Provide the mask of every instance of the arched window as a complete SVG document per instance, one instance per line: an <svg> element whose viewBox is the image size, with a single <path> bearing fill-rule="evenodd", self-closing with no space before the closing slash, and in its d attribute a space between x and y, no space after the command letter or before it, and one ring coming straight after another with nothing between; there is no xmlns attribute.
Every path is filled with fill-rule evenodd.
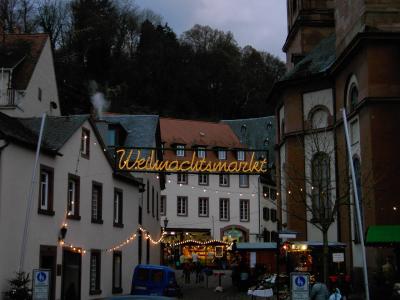
<svg viewBox="0 0 400 300"><path fill-rule="evenodd" d="M328 125L328 119L329 115L327 111L326 110L322 108L318 108L313 111L311 115L311 125L313 129L324 128L326 128Z"/></svg>
<svg viewBox="0 0 400 300"><path fill-rule="evenodd" d="M356 183L358 199L360 210L361 219L362 227L364 227L363 224L363 218L364 220L363 213L362 190L361 175L361 166L360 161L358 157L354 157L353 160L354 172L355 170ZM360 243L360 239L358 229L358 222L356 210L355 205L353 208L354 226L355 224L354 233L354 242L356 243ZM354 200L355 202L355 198L354 196Z"/></svg>
<svg viewBox="0 0 400 300"><path fill-rule="evenodd" d="M315 220L320 221L331 217L330 182L330 160L329 155L323 152L319 152L314 155L311 163L312 171L312 212Z"/></svg>
<svg viewBox="0 0 400 300"><path fill-rule="evenodd" d="M358 103L359 101L359 96L358 83L357 79L355 75L352 75L348 81L347 88L345 96L346 101L346 105L348 112L352 112Z"/></svg>
<svg viewBox="0 0 400 300"><path fill-rule="evenodd" d="M349 103L350 107L349 106L350 111L353 111L358 102L358 89L356 85L354 84L353 84L350 89L349 99Z"/></svg>

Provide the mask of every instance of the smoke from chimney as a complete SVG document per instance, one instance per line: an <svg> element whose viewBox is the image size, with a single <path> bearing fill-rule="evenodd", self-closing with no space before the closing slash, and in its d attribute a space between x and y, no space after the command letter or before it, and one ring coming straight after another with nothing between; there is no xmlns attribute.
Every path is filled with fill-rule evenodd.
<svg viewBox="0 0 400 300"><path fill-rule="evenodd" d="M90 83L90 87L92 94L91 98L91 102L96 114L97 119L101 119L102 117L103 112L107 111L110 106L110 102L105 98L103 93L97 91L97 85L94 81Z"/></svg>

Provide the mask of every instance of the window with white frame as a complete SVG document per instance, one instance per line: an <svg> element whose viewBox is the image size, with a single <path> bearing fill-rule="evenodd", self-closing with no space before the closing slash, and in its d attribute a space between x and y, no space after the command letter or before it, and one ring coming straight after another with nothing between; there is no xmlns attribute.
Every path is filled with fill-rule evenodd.
<svg viewBox="0 0 400 300"><path fill-rule="evenodd" d="M207 174L201 174L201 172L198 176L198 184L201 185L208 185L209 183L209 175Z"/></svg>
<svg viewBox="0 0 400 300"><path fill-rule="evenodd" d="M40 174L39 195L39 200L38 213L50 215L54 215L53 206L53 184L54 186L53 176L54 172L53 168L48 167L41 164Z"/></svg>
<svg viewBox="0 0 400 300"><path fill-rule="evenodd" d="M227 198L221 198L219 201L219 212L220 220L223 221L228 221L229 219L229 199Z"/></svg>
<svg viewBox="0 0 400 300"><path fill-rule="evenodd" d="M197 154L198 158L205 158L206 156L206 151L205 147L198 147L197 150Z"/></svg>
<svg viewBox="0 0 400 300"><path fill-rule="evenodd" d="M247 222L250 220L250 214L249 209L250 204L248 199L240 199L240 221Z"/></svg>
<svg viewBox="0 0 400 300"><path fill-rule="evenodd" d="M123 227L123 214L122 216L123 210L123 195L122 190L118 189L114 189L114 219L113 217L114 222L114 226L119 227Z"/></svg>
<svg viewBox="0 0 400 300"><path fill-rule="evenodd" d="M245 159L245 151L241 150L238 150L237 153L237 160L240 161L244 161Z"/></svg>
<svg viewBox="0 0 400 300"><path fill-rule="evenodd" d="M184 157L185 155L185 146L183 145L176 145L176 156L180 157Z"/></svg>
<svg viewBox="0 0 400 300"><path fill-rule="evenodd" d="M79 194L80 190L79 177L75 175L69 174L68 177L67 201L67 217L70 218L79 218Z"/></svg>
<svg viewBox="0 0 400 300"><path fill-rule="evenodd" d="M187 184L188 182L188 174L186 173L177 173L177 183L180 184Z"/></svg>
<svg viewBox="0 0 400 300"><path fill-rule="evenodd" d="M90 295L100 294L101 292L100 286L101 268L101 251L99 250L91 250L90 263L90 292L89 290Z"/></svg>
<svg viewBox="0 0 400 300"><path fill-rule="evenodd" d="M89 159L90 147L90 132L88 129L84 128L82 128L81 140L81 144L80 148L81 156L87 159Z"/></svg>
<svg viewBox="0 0 400 300"><path fill-rule="evenodd" d="M312 198L312 209L313 217L317 220L324 220L331 217L330 177L330 158L328 154L323 152L317 152L313 157L311 162Z"/></svg>
<svg viewBox="0 0 400 300"><path fill-rule="evenodd" d="M240 174L239 177L239 187L244 188L250 187L249 186L249 175L247 174Z"/></svg>
<svg viewBox="0 0 400 300"><path fill-rule="evenodd" d="M229 174L220 174L219 177L219 185L222 186L229 186Z"/></svg>
<svg viewBox="0 0 400 300"><path fill-rule="evenodd" d="M102 184L97 182L92 182L92 191L91 212L91 222L94 223L99 223L99 224L103 223L102 216Z"/></svg>
<svg viewBox="0 0 400 300"><path fill-rule="evenodd" d="M113 251L113 267L112 271L113 277L112 293L122 293L122 252L120 251Z"/></svg>
<svg viewBox="0 0 400 300"><path fill-rule="evenodd" d="M40 175L40 209L45 210L47 210L49 205L49 185L50 177L49 173L45 170L42 170Z"/></svg>
<svg viewBox="0 0 400 300"><path fill-rule="evenodd" d="M178 196L177 199L177 215L180 216L187 216L188 214L188 210L187 206L188 198L185 196Z"/></svg>
<svg viewBox="0 0 400 300"><path fill-rule="evenodd" d="M219 149L218 152L218 159L221 160L226 160L227 156L226 150L223 149Z"/></svg>
<svg viewBox="0 0 400 300"><path fill-rule="evenodd" d="M359 141L359 126L358 119L352 121L350 125L350 134L351 144L353 145L358 143Z"/></svg>
<svg viewBox="0 0 400 300"><path fill-rule="evenodd" d="M199 214L198 212L199 217L208 217L209 213L209 198L205 197L200 197L199 200Z"/></svg>
<svg viewBox="0 0 400 300"><path fill-rule="evenodd" d="M166 199L167 199L165 195L162 195L160 201L160 214L161 216L165 216L166 214Z"/></svg>

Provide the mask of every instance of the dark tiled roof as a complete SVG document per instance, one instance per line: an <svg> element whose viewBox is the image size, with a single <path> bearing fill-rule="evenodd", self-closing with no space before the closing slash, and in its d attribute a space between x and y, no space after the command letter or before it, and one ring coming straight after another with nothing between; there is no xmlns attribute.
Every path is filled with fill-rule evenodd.
<svg viewBox="0 0 400 300"><path fill-rule="evenodd" d="M62 147L78 128L80 128L85 121L89 119L89 115L74 115L72 116L52 117L50 116L46 117L44 135L44 140L46 144L51 150L58 151ZM25 127L33 132L37 135L39 135L40 128L41 122L41 118L27 118L23 119L18 119Z"/></svg>
<svg viewBox="0 0 400 300"><path fill-rule="evenodd" d="M0 133L3 138L11 140L15 142L23 143L23 144L31 146L35 146L37 142L37 136L34 132L23 125L19 120L20 119L10 117L4 113L0 113ZM44 143L43 146L45 148L50 149L46 143Z"/></svg>
<svg viewBox="0 0 400 300"><path fill-rule="evenodd" d="M242 143L247 145L251 149L255 149L259 150L264 149L268 150L270 162L274 162L274 155L275 133L275 116L267 116L269 117L253 118L246 119L224 120L220 121L227 124L228 124Z"/></svg>
<svg viewBox="0 0 400 300"><path fill-rule="evenodd" d="M321 73L327 71L334 62L336 58L335 49L335 35L332 35L322 40L306 57L304 57L301 61L297 63L295 67L286 74L283 77L280 81L284 81L289 80L302 78L311 75Z"/></svg>
<svg viewBox="0 0 400 300"><path fill-rule="evenodd" d="M17 62L21 61L14 70L13 77L13 88L22 90L26 89L41 54L44 46L48 38L48 34L6 34L4 37L4 44L1 45L0 50L0 67L13 67Z"/></svg>
<svg viewBox="0 0 400 300"><path fill-rule="evenodd" d="M156 142L155 138L158 125L159 121L159 117L156 115L104 115L101 119L109 123L113 123L120 124L124 128L127 133L124 146L127 147L156 147ZM104 140L107 144L107 131L108 127L107 123L101 122L95 122Z"/></svg>

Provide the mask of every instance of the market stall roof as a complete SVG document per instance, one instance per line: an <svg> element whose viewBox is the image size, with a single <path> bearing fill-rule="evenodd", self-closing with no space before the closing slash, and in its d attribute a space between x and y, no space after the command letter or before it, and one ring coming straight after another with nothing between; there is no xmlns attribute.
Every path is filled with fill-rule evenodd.
<svg viewBox="0 0 400 300"><path fill-rule="evenodd" d="M292 244L304 244L310 247L323 247L323 242L317 241L293 241ZM328 247L346 247L346 245L345 243L337 242L328 242Z"/></svg>
<svg viewBox="0 0 400 300"><path fill-rule="evenodd" d="M255 243L237 243L236 248L238 251L243 250L269 250L276 249L277 246L275 242L261 242L257 243L253 242Z"/></svg>
<svg viewBox="0 0 400 300"><path fill-rule="evenodd" d="M366 244L369 245L381 245L400 244L400 225L376 225L374 226L370 226L368 229L366 239Z"/></svg>

